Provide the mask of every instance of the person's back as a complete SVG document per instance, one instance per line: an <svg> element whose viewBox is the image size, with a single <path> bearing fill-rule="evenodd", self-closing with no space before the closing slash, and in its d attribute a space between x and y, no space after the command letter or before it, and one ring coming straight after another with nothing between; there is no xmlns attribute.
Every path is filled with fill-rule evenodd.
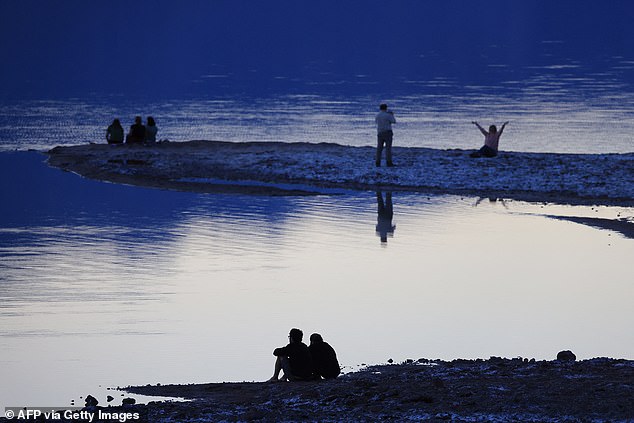
<svg viewBox="0 0 634 423"><path fill-rule="evenodd" d="M155 121L152 117L148 117L147 120L147 124L145 128L145 141L148 142L156 142L156 137L158 129L156 125Z"/></svg>
<svg viewBox="0 0 634 423"><path fill-rule="evenodd" d="M499 140L505 128L508 123L508 121L502 124L501 128L498 132L496 125L491 125L488 131L486 130L475 121L471 122L481 131L485 138L484 146L479 150L470 154L470 156L475 158L482 157L489 157L489 158L497 156L498 152L499 144Z"/></svg>
<svg viewBox="0 0 634 423"><path fill-rule="evenodd" d="M396 122L393 112L388 110L388 105L384 103L380 105L380 112L375 116L375 121L377 128L377 141L376 158L375 162L377 167L380 167L382 151L385 146L386 154L386 162L387 166L394 166L392 159L392 147L393 137L392 124Z"/></svg>
<svg viewBox="0 0 634 423"><path fill-rule="evenodd" d="M119 144L123 143L124 137L124 131L118 119L115 119L112 124L108 126L106 135L106 139L109 144Z"/></svg>
<svg viewBox="0 0 634 423"><path fill-rule="evenodd" d="M302 342L292 342L286 346L275 350L273 355L280 356L284 356L288 357L291 371L293 376L305 379L311 379L313 376L313 363L312 356L307 345Z"/></svg>
<svg viewBox="0 0 634 423"><path fill-rule="evenodd" d="M273 351L273 355L277 357L273 376L269 381L277 381L281 370L284 370L284 377L282 380L296 381L307 380L312 380L314 377L314 371L312 357L308 347L302 342L303 334L301 330L294 328L289 332L289 344L284 347L277 348Z"/></svg>
<svg viewBox="0 0 634 423"><path fill-rule="evenodd" d="M393 113L391 113L386 110L380 110L380 112L376 115L375 120L377 127L377 133L385 132L392 130L392 123L395 123L395 119Z"/></svg>
<svg viewBox="0 0 634 423"><path fill-rule="evenodd" d="M145 140L146 130L144 125L143 125L140 117L135 117L135 123L130 127L130 131L125 142L130 143L143 143Z"/></svg>
<svg viewBox="0 0 634 423"><path fill-rule="evenodd" d="M310 340L310 344L309 348L312 358L316 374L326 379L335 379L340 373L340 367L334 349L326 342L322 338L320 334L312 334Z"/></svg>
<svg viewBox="0 0 634 423"><path fill-rule="evenodd" d="M497 153L498 152L499 142L500 137L503 131L497 132L498 131L494 131L490 130L485 136L485 145Z"/></svg>
<svg viewBox="0 0 634 423"><path fill-rule="evenodd" d="M145 128L146 127L141 124L133 124L130 129L130 141L128 142L143 142L145 139L145 135L146 131Z"/></svg>

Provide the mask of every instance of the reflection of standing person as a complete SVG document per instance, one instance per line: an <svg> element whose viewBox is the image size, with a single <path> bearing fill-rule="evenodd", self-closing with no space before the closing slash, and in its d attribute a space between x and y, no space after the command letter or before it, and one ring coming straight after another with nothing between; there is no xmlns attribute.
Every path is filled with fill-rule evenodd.
<svg viewBox="0 0 634 423"><path fill-rule="evenodd" d="M130 130L126 138L126 143L143 143L145 140L145 135L146 131L145 127L142 123L142 120L140 116L135 117L135 124L131 125Z"/></svg>
<svg viewBox="0 0 634 423"><path fill-rule="evenodd" d="M381 191L376 192L377 197L378 213L376 229L376 233L380 238L382 243L387 243L387 239L388 235L394 236L393 235L396 226L392 224L393 214L392 193L387 191L385 201L384 203Z"/></svg>
<svg viewBox="0 0 634 423"><path fill-rule="evenodd" d="M124 131L120 122L119 119L114 119L111 125L108 126L106 135L106 139L109 144L119 144L123 143L124 137Z"/></svg>
<svg viewBox="0 0 634 423"><path fill-rule="evenodd" d="M322 377L325 379L335 379L340 373L340 368L335 351L328 343L324 341L321 335L317 333L313 333L310 337L310 344L308 348L310 350L317 378Z"/></svg>
<svg viewBox="0 0 634 423"><path fill-rule="evenodd" d="M484 157L493 157L497 156L498 152L499 138L500 138L505 127L508 123L508 121L504 123L501 127L499 131L497 131L497 127L495 125L491 125L488 132L477 123L476 121L471 122L478 127L478 128L485 137L485 145L478 151L471 154L470 156L475 158Z"/></svg>
<svg viewBox="0 0 634 423"><path fill-rule="evenodd" d="M313 364L311 355L307 345L302 342L303 333L300 329L292 328L289 334L289 343L286 347L277 348L272 352L277 358L275 364L274 374L269 381L278 381L279 374L283 369L284 375L281 380L286 381L296 381L309 380L313 379Z"/></svg>
<svg viewBox="0 0 634 423"><path fill-rule="evenodd" d="M158 129L156 125L155 121L153 117L149 116L148 118L147 116L147 122L145 132L145 142L149 142L151 143L156 142L156 137Z"/></svg>
<svg viewBox="0 0 634 423"><path fill-rule="evenodd" d="M377 127L377 139L376 162L376 166L380 168L383 145L386 151L386 162L387 166L394 166L392 159L392 145L393 137L392 124L396 122L393 112L388 110L387 104L380 104L380 112L376 115L375 120Z"/></svg>

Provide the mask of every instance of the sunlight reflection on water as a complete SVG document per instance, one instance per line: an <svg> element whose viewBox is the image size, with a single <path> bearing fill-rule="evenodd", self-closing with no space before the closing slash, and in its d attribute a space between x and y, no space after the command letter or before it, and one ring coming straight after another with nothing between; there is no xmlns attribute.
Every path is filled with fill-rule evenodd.
<svg viewBox="0 0 634 423"><path fill-rule="evenodd" d="M631 135L634 131L634 95L609 76L595 75L591 78L544 74L525 81L508 81L500 87L473 86L459 87L455 81L444 81L442 88L427 81L406 81L413 88L407 93L396 93L388 98L353 95L346 97L284 94L270 98L237 97L214 99L196 99L128 102L120 98L27 101L0 105L0 151L35 149L44 150L59 145L105 142L105 129L114 117L120 118L124 128L128 128L135 115L154 116L159 127L158 138L179 141L203 139L239 142L257 141L308 142L331 142L355 146L374 145L375 132L373 120L379 102L388 101L396 113L395 145L409 147L454 148L477 148L481 143L481 136L469 122L476 119L484 125L499 124L507 120L511 121L502 141L502 149L514 151L575 153L620 153L632 151Z"/></svg>
<svg viewBox="0 0 634 423"><path fill-rule="evenodd" d="M560 350L570 348L581 358L604 356L633 358L634 340L630 333L632 287L628 263L634 252L634 239L625 235L551 216L594 218L598 223L634 218L633 208L561 206L450 196L393 193L395 234L383 244L377 235L377 201L375 193L335 196L273 198L167 192L88 181L44 166L31 153L25 154L21 170L37 177L27 181L26 192L52 192L46 207L24 208L32 198L16 196L9 209L5 202L0 237L0 346L0 379L15 381L0 392L3 401L59 405L96 385L258 380L270 377L273 348L284 343L289 327L302 327L307 335L318 330L337 350L343 366L415 358L487 357L491 355L551 358ZM19 376L28 372L39 375L38 390Z"/></svg>

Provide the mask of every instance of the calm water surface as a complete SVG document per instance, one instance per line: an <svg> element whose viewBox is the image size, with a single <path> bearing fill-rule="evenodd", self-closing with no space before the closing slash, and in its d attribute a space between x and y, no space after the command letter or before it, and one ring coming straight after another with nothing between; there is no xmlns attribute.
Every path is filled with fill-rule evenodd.
<svg viewBox="0 0 634 423"><path fill-rule="evenodd" d="M202 2L21 2L0 2L0 75L0 406L63 406L91 392L104 404L107 387L130 384L265 380L273 373L272 349L285 344L290 327L320 333L333 345L347 370L357 365L407 359L506 356L553 358L560 349L572 349L580 359L598 356L634 358L631 261L634 254L633 208L559 206L474 198L393 193L395 230L384 244L377 234L377 195L373 192L334 196L274 198L180 193L101 183L45 167L42 156L25 150L104 141L105 128L117 117L127 129L136 115L156 117L159 139L247 141L332 142L354 146L375 145L374 115L380 102L387 101L396 113L395 146L477 149L483 138L470 122L477 119L483 125L511 121L500 142L501 150L567 153L632 153L634 128L634 8L629 2L478 1L395 2L385 14L383 1L270 2L226 1ZM138 27L137 15L161 31Z"/></svg>
<svg viewBox="0 0 634 423"><path fill-rule="evenodd" d="M377 194L369 191L353 195L281 198L232 195L205 195L154 190L89 181L45 166L37 153L1 153L2 198L0 236L0 373L2 405L66 405L91 391L105 398L105 387L133 384L265 380L272 374L272 348L283 345L290 327L301 327L307 335L318 331L336 348L342 364L349 369L360 364L420 358L532 357L551 360L560 349L572 349L580 359L598 356L634 358L631 268L634 245L631 232L600 229L616 218L634 219L634 208L558 206L462 197L393 193L395 231L383 244L377 234Z"/></svg>
<svg viewBox="0 0 634 423"><path fill-rule="evenodd" d="M272 89L269 94L226 93L245 83L245 77L230 73L202 74L191 82L199 94L171 98L130 95L83 95L79 97L57 97L26 100L0 99L0 151L35 149L46 150L58 145L105 142L105 129L116 116L127 130L136 115L155 116L159 128L158 139L185 141L197 139L232 141L332 142L354 146L375 145L374 117L380 102L387 101L396 114L395 145L410 147L453 148L477 148L482 143L481 134L470 123L475 119L486 125L511 121L501 141L501 149L512 151L573 153L622 153L634 151L632 136L634 132L634 58L620 55L601 55L581 60L572 57L569 44L550 40L537 41L540 53L536 61L513 66L494 56L482 55L475 65L487 78L471 79L467 71L463 76L420 76L411 68L395 75L389 90L385 90L380 79L367 75L332 74L323 70L316 76L258 76L253 85ZM446 57L423 58L453 70ZM481 46L497 52L498 46Z"/></svg>
<svg viewBox="0 0 634 423"><path fill-rule="evenodd" d="M469 149L481 146L482 136L470 122L477 119L482 125L499 124L507 120L511 122L501 141L501 148L508 151L575 153L623 153L633 151L632 134L634 130L634 94L611 85L600 77L592 82L595 89L602 88L597 94L580 85L566 84L554 76L543 81L522 82L521 89L512 84L494 89L486 87L459 87L450 82L448 89L439 81L410 81L413 89L387 97L358 95L287 94L262 98L238 97L167 100L144 100L130 101L119 97L0 102L0 152L31 149L47 150L57 145L69 145L93 142L105 144L105 130L115 117L119 118L127 132L135 115L154 116L159 128L158 138L179 141L197 140L311 142L330 142L354 146L375 145L374 116L380 101L387 101L395 111L398 123L395 129L395 146Z"/></svg>

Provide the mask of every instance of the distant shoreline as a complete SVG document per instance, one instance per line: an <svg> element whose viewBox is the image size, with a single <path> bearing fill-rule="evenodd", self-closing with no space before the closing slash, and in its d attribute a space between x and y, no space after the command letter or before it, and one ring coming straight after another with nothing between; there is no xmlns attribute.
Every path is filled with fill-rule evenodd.
<svg viewBox="0 0 634 423"><path fill-rule="evenodd" d="M76 173L88 178L118 183L184 191L236 193L267 195L307 195L374 190L419 192L430 194L450 194L572 204L634 206L634 153L620 154L570 154L503 152L494 159L473 159L468 156L471 150L445 150L399 147L394 149L396 168L375 167L373 161L374 147L354 147L328 143L315 144L258 142L238 143L215 141L188 141L138 145L117 145L95 144L56 147L47 152L51 166Z"/></svg>

